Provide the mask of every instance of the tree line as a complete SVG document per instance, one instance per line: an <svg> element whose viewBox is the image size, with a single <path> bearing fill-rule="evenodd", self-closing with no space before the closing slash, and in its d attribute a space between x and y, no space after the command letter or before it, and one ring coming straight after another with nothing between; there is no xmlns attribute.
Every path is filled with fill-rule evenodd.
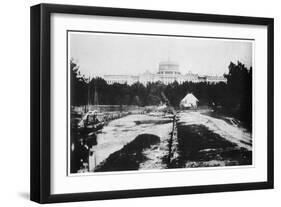
<svg viewBox="0 0 281 207"><path fill-rule="evenodd" d="M195 83L191 82L185 82L180 84L176 81L170 84L166 85L161 82L149 83L146 86L138 82L131 85L115 83L113 84L108 84L103 78L96 78L90 79L80 74L79 65L72 60L70 61L71 77L71 106L78 106L90 104L111 105L136 105L141 106L158 105L168 101L171 106L178 108L180 102L187 93L192 93L199 99L199 105L207 105L219 112L236 117L244 122L250 127L252 122L252 67L248 68L242 63L238 61L237 63L230 62L228 69L228 73L223 75L227 79L227 83L222 82L215 84L204 82Z"/></svg>

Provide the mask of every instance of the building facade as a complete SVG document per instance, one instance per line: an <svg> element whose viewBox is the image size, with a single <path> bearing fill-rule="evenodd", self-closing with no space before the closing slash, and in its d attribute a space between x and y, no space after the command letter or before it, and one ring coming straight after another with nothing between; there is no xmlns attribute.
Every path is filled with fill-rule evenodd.
<svg viewBox="0 0 281 207"><path fill-rule="evenodd" d="M163 62L160 62L159 65L158 72L156 73L152 73L148 71L144 73L137 75L104 75L103 78L108 84L115 84L113 83L126 84L131 85L137 82L147 85L149 82L154 83L152 82L157 82L159 81L165 84L170 84L176 81L180 84L184 82L193 82L195 83L204 82L216 84L220 82L224 82L228 81L222 76L200 76L197 74L195 74L190 71L186 74L184 75L180 73L179 66L180 65L175 62L167 61Z"/></svg>

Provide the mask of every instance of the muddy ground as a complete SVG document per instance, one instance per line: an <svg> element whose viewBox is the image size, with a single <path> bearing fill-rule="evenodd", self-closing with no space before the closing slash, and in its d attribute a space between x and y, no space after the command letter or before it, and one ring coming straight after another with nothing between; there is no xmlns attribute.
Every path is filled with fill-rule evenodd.
<svg viewBox="0 0 281 207"><path fill-rule="evenodd" d="M252 152L242 147L240 147L236 144L225 139L219 135L209 130L206 126L202 125L178 125L177 129L178 131L178 143L177 150L178 156L174 159L173 159L169 165L169 168L201 167L229 166L240 165L252 165Z"/></svg>
<svg viewBox="0 0 281 207"><path fill-rule="evenodd" d="M115 171L134 170L138 170L141 163L147 160L147 157L142 153L145 149L149 148L153 145L158 144L160 143L160 139L158 136L150 134L143 134L138 136L134 139L134 140L123 147L122 149L117 151L112 154L103 162L95 168L96 173L97 172L106 171Z"/></svg>

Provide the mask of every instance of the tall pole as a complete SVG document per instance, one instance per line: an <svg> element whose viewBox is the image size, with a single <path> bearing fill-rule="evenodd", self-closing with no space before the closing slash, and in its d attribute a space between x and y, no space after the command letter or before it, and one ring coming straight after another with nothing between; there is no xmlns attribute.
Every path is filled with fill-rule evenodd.
<svg viewBox="0 0 281 207"><path fill-rule="evenodd" d="M91 79L89 75L88 82L88 111L90 111L90 85Z"/></svg>
<svg viewBox="0 0 281 207"><path fill-rule="evenodd" d="M95 90L94 103L96 105L98 105L98 96L96 88L96 87L95 85Z"/></svg>

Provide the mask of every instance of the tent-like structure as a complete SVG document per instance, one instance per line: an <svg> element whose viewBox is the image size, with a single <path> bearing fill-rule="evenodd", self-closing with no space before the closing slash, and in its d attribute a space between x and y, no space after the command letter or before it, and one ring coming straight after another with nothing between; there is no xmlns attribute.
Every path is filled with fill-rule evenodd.
<svg viewBox="0 0 281 207"><path fill-rule="evenodd" d="M188 93L181 101L180 104L180 108L197 108L198 103L199 101L192 93Z"/></svg>

